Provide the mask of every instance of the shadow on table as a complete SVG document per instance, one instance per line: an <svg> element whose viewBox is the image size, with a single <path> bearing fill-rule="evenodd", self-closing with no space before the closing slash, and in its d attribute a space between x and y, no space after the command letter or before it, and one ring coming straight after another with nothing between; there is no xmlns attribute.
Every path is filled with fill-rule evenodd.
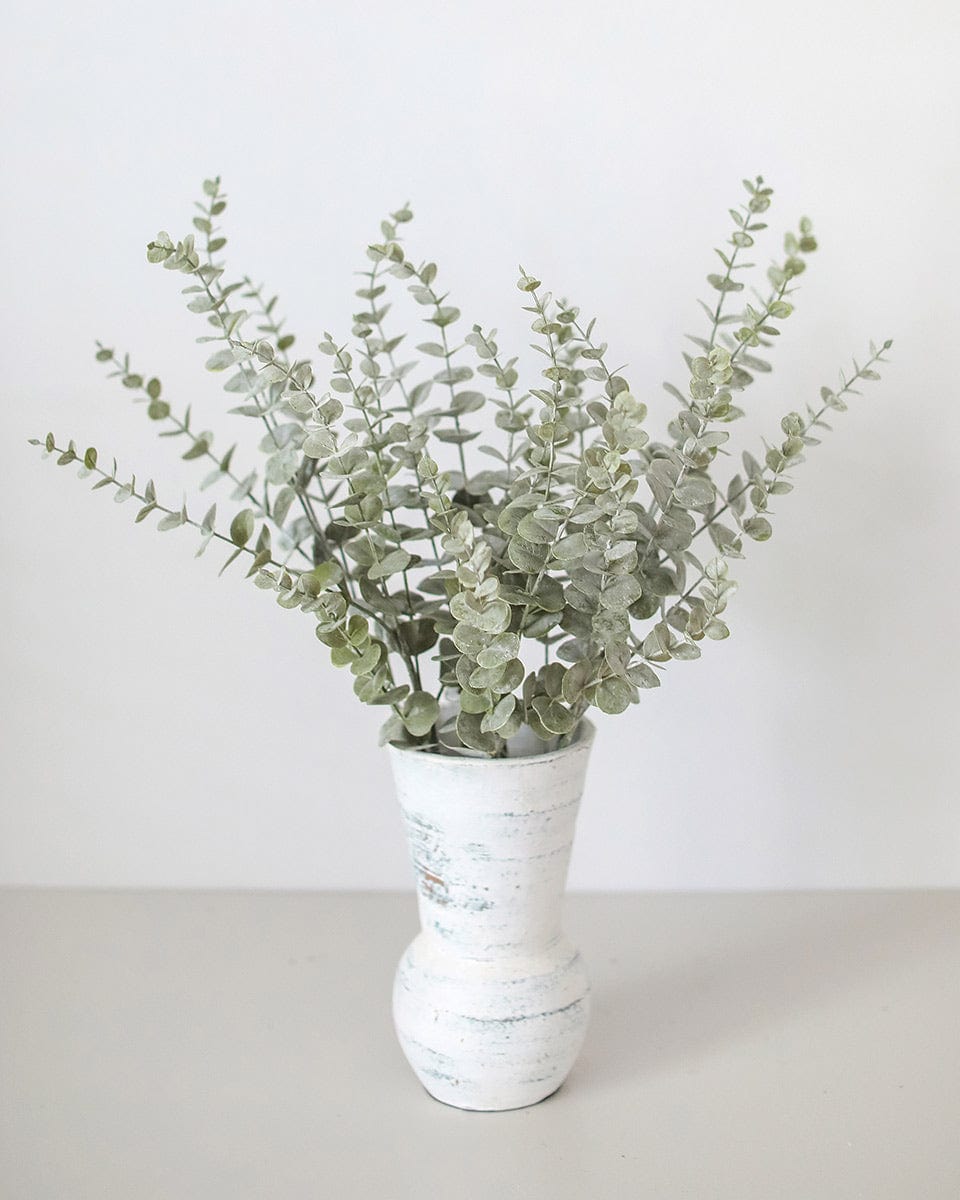
<svg viewBox="0 0 960 1200"><path fill-rule="evenodd" d="M692 902L688 926L668 950L669 963L653 954L645 965L612 958L594 985L595 1014L580 1068L599 1086L696 1057L716 1046L870 981L881 973L902 974L915 959L939 944L960 939L956 900L941 893L877 893L847 894L812 893L789 897L771 895L761 930L756 929L757 896L719 895L708 920L704 920L704 896L677 898ZM672 910L670 925L676 926L676 909ZM643 937L643 925L631 935ZM663 947L662 936L651 945Z"/></svg>

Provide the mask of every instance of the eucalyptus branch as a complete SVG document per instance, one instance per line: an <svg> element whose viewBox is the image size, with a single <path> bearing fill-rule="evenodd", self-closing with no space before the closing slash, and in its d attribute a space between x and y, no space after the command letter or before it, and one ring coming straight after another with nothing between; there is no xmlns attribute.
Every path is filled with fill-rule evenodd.
<svg viewBox="0 0 960 1200"><path fill-rule="evenodd" d="M506 400L492 399L498 410L495 424L509 434L506 455L501 454L492 447L480 447L481 450L492 454L503 462L506 468L504 490L510 492L513 479L516 434L523 431L527 426L529 415L521 410L520 405L526 397L516 398L514 392L519 377L515 366L517 359L512 357L505 365L500 359L498 346L495 340L497 330L493 329L485 335L480 325L474 325L472 331L465 337L465 342L472 346L481 362L477 373L493 379L494 386L506 394Z"/></svg>
<svg viewBox="0 0 960 1200"><path fill-rule="evenodd" d="M368 247L368 254L374 262L387 261L391 272L400 278L407 279L414 278L417 282L408 288L418 303L432 308L433 315L425 319L439 330L440 344L425 344L418 347L422 351L443 359L444 370L432 378L448 388L454 429L452 438L441 439L455 442L461 471L461 487L466 490L469 479L463 445L470 435L464 433L460 419L460 402L455 385L471 377L472 371L468 368L455 368L452 359L461 347L451 349L447 333L447 328L460 319L460 310L454 306L445 304L448 294L439 294L433 287L437 272L436 264L428 262L418 267L408 259L399 241L391 240L383 244L373 244ZM441 436L437 430L435 436Z"/></svg>
<svg viewBox="0 0 960 1200"><path fill-rule="evenodd" d="M725 275L709 274L706 281L720 294L715 310L700 301L711 323L709 340L689 334L688 338L702 350L699 357L683 354L691 373L688 396L667 382L662 386L681 402L681 410L670 428L675 448L702 432L704 422L731 422L744 414L732 402L731 391L744 391L755 378L745 368L768 371L772 368L765 360L746 356L746 348L771 345L770 340L781 332L772 322L790 317L794 307L784 299L794 279L806 269L806 257L818 248L809 219L801 218L798 236L788 232L784 238L785 259L766 271L774 291L764 300L757 292L760 310L748 303L741 314L721 315L727 295L744 290L744 283L733 279L733 272L750 266L736 262L740 250L754 245L752 235L768 227L755 219L769 208L772 191L758 175L756 182L742 181L750 197L743 211L730 209L736 228L731 236L732 254L716 250L726 268ZM740 322L734 336L723 335L724 346L716 345L721 324Z"/></svg>
<svg viewBox="0 0 960 1200"><path fill-rule="evenodd" d="M225 243L225 239L217 236L211 221L225 209L226 199L221 193L219 176L204 183L204 192L210 199L198 226L205 241L207 268L195 268L193 273L198 280L209 304L208 310L210 322L219 328L224 339L232 342L234 334L247 316L245 312L232 312L228 305L228 298L237 285L230 289L223 288L220 283L223 269L215 265L213 256ZM320 551L321 560L328 560L334 556L304 487L294 478L292 483L298 502L314 532L315 542ZM276 427L268 411L260 411L261 419L276 449L283 449L276 434ZM237 364L249 387L257 372L255 361L252 356L247 362L241 361ZM251 403L260 408L257 393L250 391Z"/></svg>
<svg viewBox="0 0 960 1200"><path fill-rule="evenodd" d="M370 303L369 321L379 338L379 346L375 347L369 334L364 336L362 323L360 333L364 340L369 358L375 358L377 353L385 354L390 367L390 380L396 382L402 397L405 409L411 420L415 419L415 399L404 383L404 371L397 367L394 350L401 339L388 340L382 323L387 309L378 306L377 301L385 286L378 283L380 266L384 259L376 258L366 276L369 286L357 295ZM398 243L396 225L411 220L413 215L406 205L391 215L392 222L383 222L383 232L388 242ZM432 532L429 538L436 562L440 563L441 555ZM426 524L429 528L429 515L425 500L421 499L419 506ZM368 314L358 314L356 318L358 324L366 320ZM407 577L404 573L404 583L407 588Z"/></svg>
<svg viewBox="0 0 960 1200"><path fill-rule="evenodd" d="M519 403L514 394L514 389L509 381L518 378L512 363L505 367L501 362L498 353L493 353L492 360L496 373L495 378L506 393L507 399L507 411L514 427L508 427L508 443L505 457L506 477L505 484L508 491L512 481L515 453L516 423L519 422L522 430L527 418L519 411Z"/></svg>
<svg viewBox="0 0 960 1200"><path fill-rule="evenodd" d="M547 446L546 450L547 458L543 489L546 503L550 501L555 468L558 437L565 431L560 419L559 408L561 384L569 375L569 369L559 362L554 334L562 328L559 323L551 321L546 308L550 297L541 298L539 293L540 281L527 274L521 265L518 288L529 295L533 306L525 306L525 310L537 314L531 328L541 335L547 344L546 350L534 343L533 349L546 353L551 365L542 372L551 384L550 392L543 389L531 389L531 395L541 400L546 407L547 419L536 427L528 426L528 433L537 433L542 445L543 430L546 426ZM541 452L532 447L531 456L536 458L538 468L544 465L539 459Z"/></svg>
<svg viewBox="0 0 960 1200"><path fill-rule="evenodd" d="M271 522L281 534L285 533L282 523L274 520L268 498L259 499L253 488L254 474L241 478L230 468L235 446L231 446L221 457L211 452L212 435L206 432L197 435L190 427L190 411L189 406L182 418L176 415L168 401L162 398L162 385L155 376L145 382L142 376L131 369L128 356L119 358L114 351L97 342L97 361L115 366L112 376L121 378L123 385L139 395L138 402L147 404L147 416L158 423L165 422L173 426L173 435L185 435L191 443L191 448L182 457L187 460L207 459L217 466L201 483L202 490L221 477L230 480L235 486L233 500L246 500L258 514ZM290 553L299 553L310 562L312 557L299 545L293 545ZM171 433L160 433L168 438Z"/></svg>
<svg viewBox="0 0 960 1200"><path fill-rule="evenodd" d="M275 320L272 314L279 298L275 295L268 301L264 299L263 284L255 285L248 276L244 276L242 282L247 291L243 293L244 298L254 299L258 304L257 314L265 322L258 327L258 332L265 334L272 340L278 354L285 362L289 362L287 352L296 340L295 335L283 332L283 328L286 323L285 319Z"/></svg>
<svg viewBox="0 0 960 1200"><path fill-rule="evenodd" d="M285 390L281 397L301 419L306 415L307 435L303 443L303 461L294 476L298 491L309 501L315 500L308 489L316 478L321 498L331 522L335 521L331 495L314 463L315 458L328 458L338 450L337 434L332 426L343 408L333 397L320 403L311 390L313 375L309 364L301 361L291 363L283 351L278 351L268 342L262 339L252 343L232 335L227 339L232 353L241 353L249 359L252 369L262 374L269 373L269 378L262 387L281 382ZM330 557L328 540L323 534L324 558ZM312 537L317 538L317 524L311 521ZM345 585L349 582L349 572L344 559ZM219 361L216 355L209 365ZM254 379L249 386L259 386ZM342 549L338 555L343 559Z"/></svg>
<svg viewBox="0 0 960 1200"><path fill-rule="evenodd" d="M767 272L774 289L759 312L748 304L741 325L727 347L715 345L715 334L720 321L720 304L715 311L710 342L692 339L704 348L704 355L687 359L691 372L689 399L681 397L684 407L671 429L674 434L673 448L661 459L650 464L647 477L654 497L647 514L652 517L658 508L662 515L648 532L648 541L639 567L642 575L654 553L658 553L658 567L663 567L659 554L663 542L666 522L675 514L678 500L686 494L691 508L703 508L715 503L715 488L708 471L718 449L729 437L725 431L711 431L711 424L728 422L743 414L731 404L731 388L745 388L753 378L736 363L748 346L760 345L762 336L776 336L780 331L769 322L790 316L793 307L784 298L793 279L806 268L802 255L817 249L807 219L802 220L800 239L789 233L784 240L787 257L781 266L774 266ZM765 212L772 189L758 187L744 180L751 197L747 213ZM708 276L708 280L723 296L744 286L730 279L734 261L721 255L728 264L728 276ZM747 215L740 217L732 209L744 238L765 225L750 222ZM686 512L682 516L687 544L692 540L696 524ZM758 359L756 365L767 367Z"/></svg>
<svg viewBox="0 0 960 1200"><path fill-rule="evenodd" d="M381 386L381 374L376 360L379 350L387 345L382 326L382 313L376 306L379 261L375 261L368 275L372 325L377 329L380 337L380 347L372 345L371 328L359 320L355 330L363 342L367 358L360 360L375 402L378 423L386 419L387 413L382 402L387 388ZM351 386L352 393L367 425L368 443L374 452L378 469L384 481L385 509L399 545L401 539L393 506L389 502L389 470L384 463L377 434L369 417L366 404L359 404L357 389L349 370L343 367L342 353L337 353L337 362ZM408 611L412 611L413 605L407 568L403 567L401 574ZM396 380L396 370L391 349L389 355L392 373L387 385ZM409 398L400 378L400 385L407 411L412 412ZM419 673L415 665L417 687L421 687ZM395 227L385 224L385 228L395 235ZM420 507L426 520L427 513L425 504ZM439 552L434 541L435 556L439 559ZM401 212L407 217L406 209Z"/></svg>
<svg viewBox="0 0 960 1200"><path fill-rule="evenodd" d="M278 299L276 295L265 301L263 285L255 285L247 275L243 277L244 297L256 300L262 322L257 331L271 339L272 355L269 361L283 366L286 372L284 378L288 385L298 377L293 367L300 368L302 378L303 361L292 364L288 352L296 340L295 334L282 332L287 320L275 318L274 312ZM316 460L303 453L295 477L308 503L320 502L323 506L330 522L334 520L332 499L318 470ZM255 343L235 342L236 346L248 350L251 363L256 364L259 355L264 355L263 339ZM350 569L342 546L338 546L336 552L344 572L344 583L353 601L355 597L350 587ZM315 479L319 490L319 497L314 496L308 491ZM293 388L305 395L310 394L296 382ZM316 541L316 527L311 525L310 541ZM305 554L300 542L294 549Z"/></svg>
<svg viewBox="0 0 960 1200"><path fill-rule="evenodd" d="M585 347L581 356L597 364L588 370L588 377L603 381L608 404L596 400L591 414L600 424L602 450L589 454L585 448L581 453L581 474L586 472L584 480L576 485L576 502L568 507L554 534L554 547L562 546L565 556L570 548L566 540L570 524L586 506L594 549L603 556L604 567L599 572L598 600L604 594L609 576L630 574L636 567L636 557L632 550L623 551L624 538L636 530L636 519L623 517L625 506L635 492L631 470L623 460L627 453L641 449L648 439L642 427L647 409L631 396L626 378L617 373L611 373L605 362L606 344L597 345L592 339L594 320L584 329L578 320L579 309L567 306L558 313L558 322L572 327ZM536 594L552 561L547 558L525 590ZM599 496L611 497L603 510L596 508ZM521 621L521 629L530 610L526 604ZM618 550L607 562L607 557L615 544ZM611 572L606 569L612 563L618 564Z"/></svg>
<svg viewBox="0 0 960 1200"><path fill-rule="evenodd" d="M753 215L764 212L768 208L773 189L763 186L763 178L758 176L754 183L744 179L744 185L750 194L750 202L746 205L740 206L744 211L731 209L730 213L736 227L730 239L733 249L729 257L719 250L715 251L725 266L724 276L708 275L708 280L719 293L716 307L712 314L706 309L711 322L710 334L706 348L707 352L714 347L721 324L721 319L724 303L729 293L741 290L743 286L732 279L734 270L743 268L744 264L738 264L737 259L740 251L753 245L752 233L766 227L763 223L749 224Z"/></svg>
<svg viewBox="0 0 960 1200"><path fill-rule="evenodd" d="M202 554L211 539L218 540L231 547L232 555L225 565L229 565L238 554L247 554L255 561L251 573L266 565L282 567L281 563L246 544L250 535L243 537L245 526L236 524L229 536L217 531L213 524L216 514L216 505L212 506L203 520L199 522L189 517L185 503L179 511L169 508L158 502L152 479L141 492L137 488L135 475L127 482L122 482L117 473L116 459L110 472L105 471L98 464L98 452L91 446L81 456L71 440L66 448L58 446L52 434L47 434L45 439L29 439L29 444L44 447L46 455L57 455L57 465L63 466L80 461L82 474L100 476L99 482L94 485L94 490L111 485L117 490L114 498L117 503L123 503L130 499L139 500L142 506L136 515L136 523L141 522L155 512L162 516L157 529L164 531L182 526L189 526L201 532L203 539L198 555Z"/></svg>
<svg viewBox="0 0 960 1200"><path fill-rule="evenodd" d="M369 415L367 397L354 380L351 368L352 362L342 346L334 352L338 375L348 383L354 406L362 415L367 431L367 446L375 461L378 483L373 489L365 489L365 498L375 498L387 516L396 539L398 551L403 557L398 561L408 612L413 610L413 602L406 568L412 557L402 550L400 534L394 512L389 503L388 489L391 469L384 461L379 442L379 436ZM389 554L381 558L370 534L369 524L365 524L364 529L367 545L375 565L384 573L377 576L375 586L389 603L385 580L392 571L393 564ZM413 684L419 690L422 686L418 663L406 652L395 619L392 629L396 649L403 659L410 673ZM375 402L378 423L385 417L380 401L375 362L369 358L361 360L370 382L366 390ZM374 579L368 570L367 579Z"/></svg>
<svg viewBox="0 0 960 1200"><path fill-rule="evenodd" d="M826 387L821 389L822 406L816 410L808 405L806 419L793 412L783 419L782 427L786 437L780 448L767 448L765 463L762 467L750 456L745 456L750 476L745 483L736 475L731 482L725 502L695 529L693 538L716 525L721 516L732 508L737 514L738 504L748 492L756 493L757 509L765 508L765 497L769 494L782 494L792 488L782 477L787 470L801 463L803 446L817 444L807 433L813 427L823 427L822 418L828 410L845 411L844 396L857 394L855 384L862 381L876 381L880 376L871 368L886 361L882 354L892 346L892 339L886 339L878 349L871 343L870 356L861 368L854 361L854 373L848 380L841 371L841 386L835 391ZM756 540L766 540L770 535L766 518L748 518L743 528ZM750 526L751 521L762 522ZM738 516L744 510L740 506Z"/></svg>

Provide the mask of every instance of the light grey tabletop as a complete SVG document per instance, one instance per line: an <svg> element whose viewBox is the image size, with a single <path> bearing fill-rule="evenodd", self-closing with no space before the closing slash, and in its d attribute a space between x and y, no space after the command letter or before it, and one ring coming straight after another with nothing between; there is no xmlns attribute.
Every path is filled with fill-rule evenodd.
<svg viewBox="0 0 960 1200"><path fill-rule="evenodd" d="M394 1041L389 1006L393 966L417 925L413 898L396 894L0 891L0 1197L4 1200L481 1200L516 1197L639 1200L956 1200L960 1195L960 892L639 895L569 897L566 926L587 957L594 978L595 1014L583 1054L566 1086L539 1107L502 1114L468 1114L438 1104L421 1091Z"/></svg>

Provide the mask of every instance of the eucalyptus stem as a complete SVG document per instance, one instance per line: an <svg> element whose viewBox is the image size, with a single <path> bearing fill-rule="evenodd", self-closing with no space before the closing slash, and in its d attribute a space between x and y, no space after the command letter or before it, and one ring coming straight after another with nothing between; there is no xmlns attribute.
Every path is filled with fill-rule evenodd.
<svg viewBox="0 0 960 1200"><path fill-rule="evenodd" d="M376 306L376 298L371 296L370 301L374 327L377 331L381 345L390 365L392 377L396 382L404 402L405 411L413 418L414 408L410 395L398 370L393 350L389 346L383 327L382 319ZM375 291L379 264L375 262L368 274L370 293ZM442 558L434 537L430 532L429 539L438 566ZM420 509L429 528L428 512L425 503L421 503ZM406 573L404 579L406 585Z"/></svg>
<svg viewBox="0 0 960 1200"><path fill-rule="evenodd" d="M447 382L452 404L455 400L455 385L449 377L452 373L452 361L453 353L450 349L445 323L443 323L442 299L428 284L424 284L430 293L435 309L435 318L438 324L443 352L443 359L445 366L445 373L448 377ZM463 489L467 488L468 476L463 441L457 440L457 450L461 473ZM463 432L459 416L456 412L453 417L454 428L458 436ZM423 284L422 276L418 277Z"/></svg>
<svg viewBox="0 0 960 1200"><path fill-rule="evenodd" d="M353 377L349 363L342 349L337 349L335 357L341 375L349 384L356 409L361 413L367 428L370 449L374 456L381 484L381 504L388 517L393 531L399 535L396 519L386 495L389 477L377 440L377 435ZM415 687L419 690L422 686L418 663L415 658L406 651L400 634L398 621L394 618L392 625L385 620L386 613L380 622L386 635L391 637L396 651L403 659ZM405 568L401 571L408 611L412 610L413 604ZM364 531L369 550L375 561L379 558L368 527ZM390 599L384 583L378 590L388 604ZM373 386L372 392L379 400L379 391ZM382 411L378 402L378 413Z"/></svg>
<svg viewBox="0 0 960 1200"><path fill-rule="evenodd" d="M542 334L546 341L551 365L549 372L552 385L552 405L550 411L550 420L551 428L546 475L544 482L544 490L547 502L549 503L556 463L556 426L559 420L558 410L562 377L565 369L558 360L554 338L544 303L539 294L539 284L525 289L529 292L540 322L543 326ZM525 274L521 266L521 276Z"/></svg>
<svg viewBox="0 0 960 1200"><path fill-rule="evenodd" d="M738 290L740 285L733 286L732 281L733 272L737 267L737 259L741 250L754 245L748 227L751 217L765 210L769 205L769 196L773 190L763 187L763 178L758 176L754 184L747 188L751 193L751 199L748 204L739 206L744 210L742 216L731 210L737 228L730 239L733 249L729 257L720 254L726 269L717 288L719 294L716 307L711 320L711 330L706 349L708 353L715 345L720 326L723 307L727 296L730 292ZM764 227L760 225L754 228Z"/></svg>
<svg viewBox="0 0 960 1200"><path fill-rule="evenodd" d="M856 367L855 374L834 393L829 391L830 399L811 415L804 429L809 429L817 425L827 411L837 407L835 401L845 395L852 394L855 383L875 377L871 373L874 366L885 361L882 356L883 352L892 345L892 341L886 340L879 350L874 350L862 367ZM743 496L756 485L756 480L748 480L743 486L733 491L721 506L698 526L691 536L695 538L711 526ZM769 466L765 466L763 473L771 472L770 482L774 482L784 469L773 471Z"/></svg>
<svg viewBox="0 0 960 1200"><path fill-rule="evenodd" d="M213 255L225 239L214 240L213 220L226 205L220 191L219 178L215 178L204 191L210 200L206 208L204 221L199 226L204 237L207 271L194 271L211 305L211 322L219 327L223 338L233 347L249 349L234 336L241 321L234 313L234 322L230 325L223 314L231 312L226 304L230 293L219 284L223 269L215 264ZM293 477L292 486L298 502L313 532L314 553L311 557L316 560L318 549L320 561L330 561L333 555L328 539L317 517L307 490L309 483L301 481L298 472ZM352 587L350 573L345 555L341 546L339 555L345 571L338 585L346 600L360 611L356 595ZM260 411L260 418L276 448L280 449L275 423L268 412ZM256 372L252 357L237 364L249 387ZM285 345L278 345L276 352L287 366L288 378L292 375ZM260 404L255 391L250 390L251 402L259 410ZM328 516L333 519L332 511L327 503ZM259 300L259 290L254 290Z"/></svg>
<svg viewBox="0 0 960 1200"><path fill-rule="evenodd" d="M207 213L209 228L204 231L206 255L210 272L196 272L196 277L211 304L212 320L219 326L225 339L230 341L232 332L223 314L229 311L226 303L229 295L218 285L222 270L214 264L212 244L214 210L219 200L219 180L217 186L211 195ZM294 489L298 501L314 532L315 538L325 560L331 559L332 554L324 532L317 518L312 505L302 487L294 485ZM265 410L261 415L261 420L278 450L281 446L276 435L276 426ZM242 362L238 364L240 370L251 384L254 378L250 373L251 361L246 364ZM251 393L253 403L260 407L255 393ZM207 273L214 279L213 288L207 277Z"/></svg>
<svg viewBox="0 0 960 1200"><path fill-rule="evenodd" d="M389 502L389 478L377 440L378 436L373 427L365 404L361 404L358 392L349 369L344 363L342 353L337 353L336 360L345 377L349 381L356 406L361 413L366 424L369 444L374 453L378 469L384 484L384 508L387 513L391 526L399 541L399 532L395 512ZM378 417L386 416L378 373L371 373L369 385L375 397ZM402 582L408 611L412 611L413 607L408 571L404 567L401 571ZM368 333L363 339L369 362L375 364L376 358ZM369 272L370 290L375 291L377 264ZM421 687L418 663L413 659L416 687ZM374 322L380 333L382 343L384 339L379 322ZM371 305L375 305L375 301L371 299Z"/></svg>
<svg viewBox="0 0 960 1200"><path fill-rule="evenodd" d="M216 464L219 474L233 482L240 496L282 533L284 527L273 519L268 498L260 499L251 487L230 468L229 461L232 450L224 456L214 455L210 449L210 443L203 437L194 433L189 426L189 409L185 419L178 418L166 401L161 402L149 393L149 384L144 385L140 376L131 375L128 361L119 359L115 352L98 344L98 361L114 365L126 381L132 378L141 379L141 384L133 389L142 392L144 399L152 409L163 403L159 413L149 412L153 420L169 422L177 434L184 435L192 442L191 458L204 458ZM294 545L290 553L298 553L312 561L310 556L298 545Z"/></svg>
<svg viewBox="0 0 960 1200"><path fill-rule="evenodd" d="M38 439L31 439L31 444L44 445L48 453L58 455L58 465L66 465L74 461L80 461L85 471L101 477L101 483L94 486L101 487L108 484L125 493L123 499L137 499L144 505L137 517L138 522L155 512L167 517L177 517L179 525L192 527L229 546L234 552L246 554L253 558L257 557L257 551L246 545L238 546L234 539L214 529L205 529L203 524L189 517L184 506L179 510L166 507L149 494L148 490L138 491L134 481L123 483L114 471L108 472L97 465L96 458L83 460L72 448L58 446L49 435L45 443ZM260 565L271 565L283 569L283 564L269 556Z"/></svg>

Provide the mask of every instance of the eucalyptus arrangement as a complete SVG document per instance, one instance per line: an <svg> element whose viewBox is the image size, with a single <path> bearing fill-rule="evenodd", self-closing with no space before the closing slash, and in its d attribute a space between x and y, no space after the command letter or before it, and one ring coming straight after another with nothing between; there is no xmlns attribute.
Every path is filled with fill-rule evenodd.
<svg viewBox="0 0 960 1200"><path fill-rule="evenodd" d="M214 503L203 517L160 503L157 488L52 435L33 441L63 466L74 463L119 503L135 501L137 523L158 515L160 531L189 526L199 535L198 553L219 542L280 605L306 614L335 666L350 669L359 701L386 709L383 740L427 750L500 757L525 726L548 748L572 738L589 706L620 714L658 684L667 664L699 658L702 640L727 638L726 607L735 585L728 571L748 543L771 537L771 502L792 490L790 475L816 441L828 410L841 411L862 382L875 380L889 340L820 393L819 404L784 414L777 437L722 480L730 424L742 415L741 398L771 367L766 355L793 310L792 293L817 244L808 219L787 235L761 289L747 293L748 257L763 230L773 190L760 177L744 182L745 200L729 212L729 236L717 256L701 332L690 338L684 387L664 384L678 410L658 439L646 431L647 407L576 304L554 296L523 268L517 282L543 364L539 378L524 386L516 358L501 351L496 329L464 325L432 262L411 259L399 232L413 217L407 206L388 216L367 256L349 343L327 332L319 343L322 366L298 356L274 298L248 277L230 277L223 262L225 197L219 177L205 181L191 232L178 240L161 231L147 247L148 261L186 277L185 303L203 321L208 370L223 375L233 414L260 427L261 471L238 467L235 446L214 451L214 436L168 399L158 377L142 374L126 355L98 342L96 356L160 430L186 447L183 457L208 468L199 488L225 487L235 508L222 526ZM409 354L406 334L390 327L391 289L408 291L430 331Z"/></svg>
<svg viewBox="0 0 960 1200"><path fill-rule="evenodd" d="M323 368L300 356L272 297L248 277L227 277L221 221L227 203L218 178L205 181L192 232L177 241L162 231L147 247L148 260L187 277L187 307L204 319L208 370L224 374L232 413L256 424L265 461L259 473L236 466L236 446L214 451L213 433L193 426L190 408L175 410L157 377L140 374L127 355L98 343L96 357L144 409L164 437L179 438L186 458L208 467L200 488L224 486L234 507L223 527L213 504L201 519L160 503L155 485L104 466L96 449L59 445L53 434L36 443L122 502L137 501L136 522L159 516L160 531L190 526L199 534L198 554L217 541L281 607L305 612L336 667L350 668L357 698L388 712L383 729L418 884L421 931L402 956L394 979L393 1014L402 1049L428 1093L466 1109L503 1110L535 1103L562 1085L580 1049L589 1017L589 981L580 955L561 930L561 901L593 734L588 708L620 714L659 682L667 664L699 658L703 639L726 639L731 560L772 535L771 503L791 490L790 475L816 441L828 410L843 410L861 382L875 380L889 340L820 393L819 403L783 416L777 438L718 483L740 397L771 367L766 355L792 311L792 295L817 241L804 218L748 301L746 256L763 230L773 190L758 176L731 214L701 332L692 336L684 387L664 385L678 409L658 440L646 431L647 408L577 305L553 295L521 267L518 284L544 366L532 386L521 385L518 359L501 351L495 329L463 326L432 262L411 259L398 232L413 216L405 206L382 221L379 241L369 246L349 344L326 332L319 344ZM428 332L412 354L390 321L394 288L422 307Z"/></svg>

